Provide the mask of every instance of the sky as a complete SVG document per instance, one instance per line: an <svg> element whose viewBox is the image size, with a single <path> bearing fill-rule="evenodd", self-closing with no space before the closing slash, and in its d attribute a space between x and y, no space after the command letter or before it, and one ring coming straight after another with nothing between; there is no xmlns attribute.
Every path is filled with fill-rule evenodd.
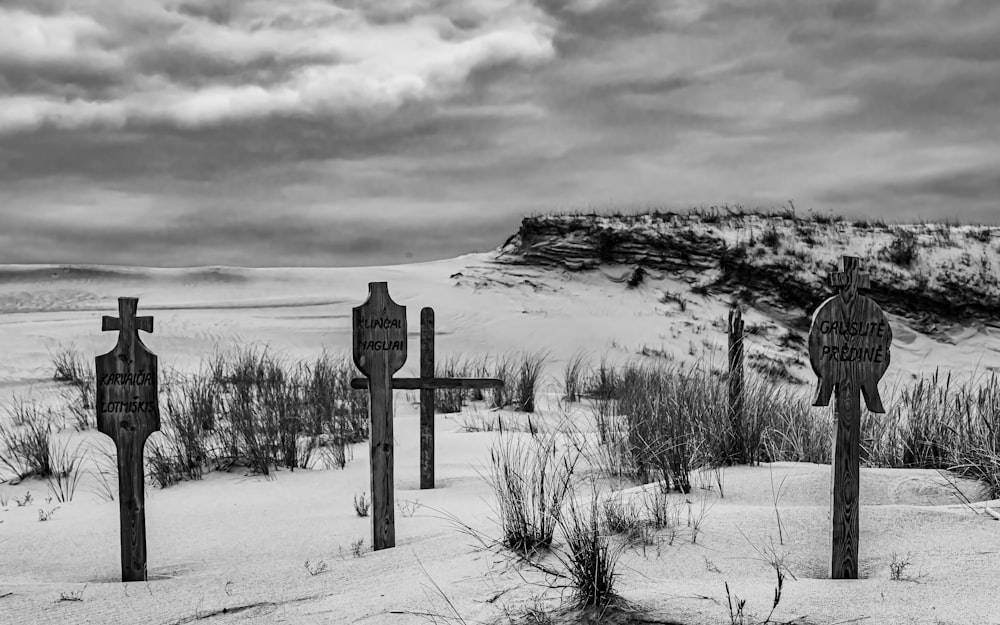
<svg viewBox="0 0 1000 625"><path fill-rule="evenodd" d="M495 248L516 230L523 215L564 210L676 210L726 204L779 209L792 199L797 210L906 221L920 219L1000 224L1000 4L994 0L263 0L4 0L0 5L0 263L81 263L153 266L355 266L424 261Z"/></svg>

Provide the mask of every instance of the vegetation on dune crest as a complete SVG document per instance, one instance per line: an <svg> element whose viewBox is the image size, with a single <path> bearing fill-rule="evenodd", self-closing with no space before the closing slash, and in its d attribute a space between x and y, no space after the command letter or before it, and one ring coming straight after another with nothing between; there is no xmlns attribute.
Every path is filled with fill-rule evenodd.
<svg viewBox="0 0 1000 625"><path fill-rule="evenodd" d="M657 211L628 214L550 214L525 217L518 232L499 249L499 262L558 267L572 271L591 269L603 263L621 263L652 270L698 272L708 280L697 287L703 292L726 292L790 310L798 310L804 325L813 309L828 295L827 274L837 270L842 255L861 255L873 286L871 296L887 311L904 317L915 327L930 331L936 324L992 318L1000 304L1000 227L921 223L889 225L881 221L851 221L838 216L815 213L798 215L792 206L780 211L749 211L741 207L724 206L684 213Z"/></svg>

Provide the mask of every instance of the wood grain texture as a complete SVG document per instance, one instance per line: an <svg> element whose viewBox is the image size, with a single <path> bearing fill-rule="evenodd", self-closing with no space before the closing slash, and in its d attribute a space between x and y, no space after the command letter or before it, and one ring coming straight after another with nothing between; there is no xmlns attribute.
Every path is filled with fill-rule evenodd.
<svg viewBox="0 0 1000 625"><path fill-rule="evenodd" d="M727 381L729 418L732 432L732 438L728 454L730 462L736 464L746 464L749 460L745 451L745 442L743 438L744 426L744 324L741 311L738 307L729 312L728 335L728 358L729 372Z"/></svg>
<svg viewBox="0 0 1000 625"><path fill-rule="evenodd" d="M835 412L837 423L834 448L832 498L832 541L830 574L832 579L857 579L859 558L860 479L860 401L858 389L850 379L838 384L837 389Z"/></svg>
<svg viewBox="0 0 1000 625"><path fill-rule="evenodd" d="M438 390L458 388L465 389L502 387L504 383L501 379L489 378L452 378L448 377L442 378L418 377L420 378L392 378L392 387L396 390L414 390L431 389ZM350 383L351 389L364 390L369 389L369 380L365 378L353 378Z"/></svg>
<svg viewBox="0 0 1000 625"><path fill-rule="evenodd" d="M147 557L145 523L143 449L148 436L160 428L158 397L158 363L156 355L149 351L138 336L138 330L153 332L153 317L136 317L138 298L118 298L119 318L103 316L102 331L119 330L117 345L111 351L95 358L97 430L114 439L117 453L120 513L121 565L123 582L147 580Z"/></svg>
<svg viewBox="0 0 1000 625"><path fill-rule="evenodd" d="M422 386L420 390L420 489L433 489L435 482L434 464L435 458L435 390L428 386ZM420 345L420 378L433 378L435 373L434 369L435 351L435 318L433 308L426 307L421 310Z"/></svg>
<svg viewBox="0 0 1000 625"><path fill-rule="evenodd" d="M835 418L836 422L832 474L831 508L832 538L830 575L834 579L857 579L859 566L860 466L860 450L861 394L870 412L885 413L877 385L889 366L892 331L880 307L858 290L870 288L869 278L859 271L859 258L846 256L842 260L843 270L830 275L829 284L840 289L840 293L824 301L813 315L809 338L810 363L818 378L814 406L827 406L835 392Z"/></svg>
<svg viewBox="0 0 1000 625"><path fill-rule="evenodd" d="M868 287L867 277L858 272L858 258L844 257L845 271L831 275L831 284L842 286L843 292L824 301L814 313L809 334L809 353L811 366L818 379L813 406L828 406L836 385L840 380L853 379L865 398L866 405L870 411L880 413L885 412L878 389L878 383L890 365L890 351L892 340L892 330L881 308L869 298L858 293L856 289Z"/></svg>
<svg viewBox="0 0 1000 625"><path fill-rule="evenodd" d="M392 375L402 367L406 359L406 308L392 301L385 282L371 282L369 286L369 297L363 304L353 309L353 356L356 366L368 377L370 394L370 452L371 474L373 549L378 550L395 547L393 428Z"/></svg>

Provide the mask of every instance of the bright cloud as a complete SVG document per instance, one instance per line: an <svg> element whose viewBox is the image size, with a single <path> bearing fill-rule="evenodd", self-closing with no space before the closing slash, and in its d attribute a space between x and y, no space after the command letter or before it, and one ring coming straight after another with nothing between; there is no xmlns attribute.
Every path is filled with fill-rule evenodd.
<svg viewBox="0 0 1000 625"><path fill-rule="evenodd" d="M6 75L34 75L36 80L17 94L0 96L0 133L31 132L47 126L64 129L122 127L127 125L164 124L193 128L279 116L332 115L354 112L372 112L385 115L411 101L439 101L452 95L475 70L508 64L531 66L552 59L554 30L530 4L515 2L492 3L490 15L478 15L482 20L467 30L457 28L447 14L422 15L415 6L409 16L401 8L388 23L372 23L362 9L346 9L330 3L306 2L288 17L288 7L280 3L165 3L124 18L90 3L53 15L35 15L22 8L0 8L0 67ZM106 76L108 84L62 96L62 84L70 72ZM138 24L146 31L141 37L128 28Z"/></svg>
<svg viewBox="0 0 1000 625"><path fill-rule="evenodd" d="M299 0L289 3L254 0L10 0L0 3L0 262L114 262L144 264L323 264L389 262L446 256L499 244L523 213L560 209L648 206L675 208L726 202L773 206L793 199L798 207L893 219L944 218L1000 222L1000 123L1000 5L993 0L754 0Z"/></svg>

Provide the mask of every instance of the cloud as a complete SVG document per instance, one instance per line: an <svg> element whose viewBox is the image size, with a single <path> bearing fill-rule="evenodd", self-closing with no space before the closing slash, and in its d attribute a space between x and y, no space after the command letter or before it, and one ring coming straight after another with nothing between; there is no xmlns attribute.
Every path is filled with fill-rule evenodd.
<svg viewBox="0 0 1000 625"><path fill-rule="evenodd" d="M369 13L324 2L304 2L291 17L274 3L146 4L144 12L119 16L88 3L89 15L66 12L42 17L19 8L0 8L0 75L24 88L23 93L0 98L0 134L31 132L48 126L61 129L139 127L162 124L186 129L252 121L274 117L327 116L369 111L376 118L388 116L408 102L445 100L476 69L507 64L528 66L552 59L551 29L530 6L516 2L493 3L491 20L471 30L457 28L446 15L395 14L406 22L369 22ZM105 74L115 85L92 94L84 90L68 94L61 88L69 73ZM30 72L39 77L30 86L20 77ZM141 15L142 37L125 27L136 25Z"/></svg>
<svg viewBox="0 0 1000 625"><path fill-rule="evenodd" d="M0 234L0 262L60 253L64 259L162 264L333 264L394 259L441 257L499 244L524 213L558 209L648 206L671 209L725 202L772 206L793 199L799 207L894 219L942 216L997 221L995 164L1000 142L995 110L1000 97L1000 6L990 0L838 0L824 4L773 0L465 0L300 0L293 8L260 0L9 0L0 9Z"/></svg>

